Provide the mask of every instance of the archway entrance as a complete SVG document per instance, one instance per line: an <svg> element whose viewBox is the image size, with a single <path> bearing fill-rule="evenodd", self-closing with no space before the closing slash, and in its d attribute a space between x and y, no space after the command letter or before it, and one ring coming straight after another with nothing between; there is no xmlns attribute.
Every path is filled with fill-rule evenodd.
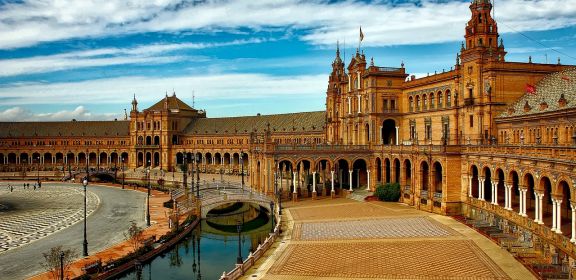
<svg viewBox="0 0 576 280"><path fill-rule="evenodd" d="M366 161L362 159L359 159L354 162L353 167L353 178L352 182L353 189L366 189L367 185L368 185L367 172L367 166Z"/></svg>
<svg viewBox="0 0 576 280"><path fill-rule="evenodd" d="M396 140L396 125L395 121L391 119L388 119L383 122L382 128L382 132L381 136L382 144L387 145L397 145Z"/></svg>

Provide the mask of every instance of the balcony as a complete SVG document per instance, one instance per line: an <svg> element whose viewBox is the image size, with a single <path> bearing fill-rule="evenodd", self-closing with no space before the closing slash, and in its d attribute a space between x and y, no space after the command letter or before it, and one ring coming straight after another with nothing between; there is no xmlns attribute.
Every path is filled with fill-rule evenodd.
<svg viewBox="0 0 576 280"><path fill-rule="evenodd" d="M136 144L135 147L137 149L159 149L160 147L160 145L150 145Z"/></svg>
<svg viewBox="0 0 576 280"><path fill-rule="evenodd" d="M464 101L464 106L470 106L474 104L474 98L465 98Z"/></svg>
<svg viewBox="0 0 576 280"><path fill-rule="evenodd" d="M576 147L570 146L532 146L510 145L471 145L467 146L462 146L462 153L474 154L491 155L495 157L504 157L523 158L528 159L532 158L555 161L570 162L576 161Z"/></svg>

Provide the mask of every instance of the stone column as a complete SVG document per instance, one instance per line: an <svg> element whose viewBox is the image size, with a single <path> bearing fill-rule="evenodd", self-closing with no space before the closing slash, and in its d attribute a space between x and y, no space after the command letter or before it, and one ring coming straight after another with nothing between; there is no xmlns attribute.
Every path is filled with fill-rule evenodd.
<svg viewBox="0 0 576 280"><path fill-rule="evenodd" d="M527 190L525 189L520 189L520 196L521 194L520 201L520 215L524 217L528 216L527 215L526 212L526 196Z"/></svg>
<svg viewBox="0 0 576 280"><path fill-rule="evenodd" d="M396 126L395 129L396 129L395 140L396 141L395 145L399 145L399 126Z"/></svg>
<svg viewBox="0 0 576 280"><path fill-rule="evenodd" d="M297 172L293 172L293 193L296 194L297 192L297 183L298 181L297 176Z"/></svg>
<svg viewBox="0 0 576 280"><path fill-rule="evenodd" d="M557 230L557 211L556 211L557 209L556 204L557 206L557 202L555 198L552 198L553 209L552 218L552 228L551 228L553 232L556 232Z"/></svg>
<svg viewBox="0 0 576 280"><path fill-rule="evenodd" d="M512 210L511 203L511 190L512 186L510 185L505 184L505 209L508 210Z"/></svg>
<svg viewBox="0 0 576 280"><path fill-rule="evenodd" d="M538 219L537 217L538 221L539 224L543 224L543 200L544 194L538 194L538 213L537 211Z"/></svg>
<svg viewBox="0 0 576 280"><path fill-rule="evenodd" d="M293 172L294 179L293 180L293 188L292 199L295 203L297 201L298 197L297 189L298 183L297 172Z"/></svg>
<svg viewBox="0 0 576 280"><path fill-rule="evenodd" d="M539 223L539 217L540 203L539 194L535 192L534 191L536 199L535 202L535 217L534 221L537 223Z"/></svg>
<svg viewBox="0 0 576 280"><path fill-rule="evenodd" d="M478 189L479 187L479 200L483 201L485 200L484 197L484 180L486 180L482 178L478 178L479 184Z"/></svg>
<svg viewBox="0 0 576 280"><path fill-rule="evenodd" d="M316 176L316 171L311 172L313 173L313 193L316 193L316 178L315 174Z"/></svg>
<svg viewBox="0 0 576 280"><path fill-rule="evenodd" d="M358 113L361 113L361 95L357 95L358 99Z"/></svg>
<svg viewBox="0 0 576 280"><path fill-rule="evenodd" d="M348 103L348 114L351 114L351 97L349 96L347 97Z"/></svg>
<svg viewBox="0 0 576 280"><path fill-rule="evenodd" d="M561 227L561 207L562 201L561 199L557 199L556 202L556 233L561 234L562 234Z"/></svg>
<svg viewBox="0 0 576 280"><path fill-rule="evenodd" d="M491 197L492 199L492 204L494 205L498 205L497 194L497 186L498 182L491 181L492 189L491 187L492 193Z"/></svg>
<svg viewBox="0 0 576 280"><path fill-rule="evenodd" d="M335 171L331 170L331 197L332 199L335 195L335 190L334 175Z"/></svg>
<svg viewBox="0 0 576 280"><path fill-rule="evenodd" d="M571 240L569 240L573 243L576 243L576 204L572 202L571 203Z"/></svg>
<svg viewBox="0 0 576 280"><path fill-rule="evenodd" d="M370 179L370 170L367 170L367 189L365 190L370 191L371 188L370 187L371 180Z"/></svg>
<svg viewBox="0 0 576 280"><path fill-rule="evenodd" d="M472 193L473 191L473 177L471 176L469 176L469 182L468 195L469 197L473 197Z"/></svg>
<svg viewBox="0 0 576 280"><path fill-rule="evenodd" d="M349 170L349 191L352 192L353 190L352 183L353 185L353 180L352 173L353 175L353 170Z"/></svg>

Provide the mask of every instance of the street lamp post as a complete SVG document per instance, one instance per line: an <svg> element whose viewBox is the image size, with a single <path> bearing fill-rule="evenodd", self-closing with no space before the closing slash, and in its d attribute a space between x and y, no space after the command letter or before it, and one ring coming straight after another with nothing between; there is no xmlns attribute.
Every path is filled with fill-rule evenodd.
<svg viewBox="0 0 576 280"><path fill-rule="evenodd" d="M243 156L244 154L242 150L240 153L241 172L241 188L243 191L244 183L244 171Z"/></svg>
<svg viewBox="0 0 576 280"><path fill-rule="evenodd" d="M64 280L64 259L65 253L62 251L60 254L60 280Z"/></svg>
<svg viewBox="0 0 576 280"><path fill-rule="evenodd" d="M272 224L271 233L274 233L275 228L275 224L274 209L274 202L272 201L270 201L270 210L271 220Z"/></svg>
<svg viewBox="0 0 576 280"><path fill-rule="evenodd" d="M88 177L87 177L83 180L84 194L84 230L83 235L84 233L83 248L83 256L88 256L88 251L87 232L87 224L86 220L87 212L87 202L86 191L88 183Z"/></svg>
<svg viewBox="0 0 576 280"><path fill-rule="evenodd" d="M242 256L241 253L241 236L242 224L240 220L238 220L237 223L238 242L238 255L237 259L236 264L242 264L243 262Z"/></svg>
<svg viewBox="0 0 576 280"><path fill-rule="evenodd" d="M66 160L68 165L69 177L71 181L72 178L71 170L70 161L70 157L71 153L73 155L71 151L68 151L67 155L67 159Z"/></svg>
<svg viewBox="0 0 576 280"><path fill-rule="evenodd" d="M39 171L40 157L39 155L37 158L37 181L39 188L40 186Z"/></svg>
<svg viewBox="0 0 576 280"><path fill-rule="evenodd" d="M124 158L125 157L121 156L121 160L122 176L122 189L124 189L125 183L125 178L124 163Z"/></svg>
<svg viewBox="0 0 576 280"><path fill-rule="evenodd" d="M186 151L184 151L183 166L183 185L185 192L187 189L187 174L188 170L187 159L187 155Z"/></svg>
<svg viewBox="0 0 576 280"><path fill-rule="evenodd" d="M189 170L190 174L189 174L191 182L190 183L191 191L190 189L191 197L194 193L195 184L194 181L194 175L195 169L194 171L195 156L196 155L192 154L191 159L191 165Z"/></svg>
<svg viewBox="0 0 576 280"><path fill-rule="evenodd" d="M148 184L147 201L147 206L146 217L146 221L148 228L150 225L150 202L149 204L150 198L151 187L150 184L150 168L148 167L147 171L146 169L148 180Z"/></svg>
<svg viewBox="0 0 576 280"><path fill-rule="evenodd" d="M196 198L198 199L200 198L199 194L200 186L200 176L199 178L200 171L199 169L200 157L197 153L196 156L196 191Z"/></svg>

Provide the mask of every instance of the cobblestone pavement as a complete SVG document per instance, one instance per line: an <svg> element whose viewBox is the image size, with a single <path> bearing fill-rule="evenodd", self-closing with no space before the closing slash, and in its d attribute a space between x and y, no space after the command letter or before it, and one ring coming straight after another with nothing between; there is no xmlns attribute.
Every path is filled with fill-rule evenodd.
<svg viewBox="0 0 576 280"><path fill-rule="evenodd" d="M388 217L397 215L400 210L393 209L389 211L383 211L383 208L373 204L347 203L341 203L343 204L331 205L329 207L325 207L325 205L315 206L300 208L295 208L290 210L295 221L331 220L340 220L344 218L349 219L363 219L379 217Z"/></svg>
<svg viewBox="0 0 576 280"><path fill-rule="evenodd" d="M288 202L283 213L283 238L274 248L267 258L258 262L254 268L245 273L244 279L286 280L381 279L482 280L535 279L533 275L507 252L473 230L449 217L420 211L399 203L365 202L358 202L342 199L326 200L317 201L304 200L295 203Z"/></svg>
<svg viewBox="0 0 576 280"><path fill-rule="evenodd" d="M308 223L297 223L294 227L292 240L320 240L343 239L389 238L439 237L459 235L455 231L427 217L409 217L407 218L393 218L373 220L341 221L316 222Z"/></svg>
<svg viewBox="0 0 576 280"><path fill-rule="evenodd" d="M20 185L11 192L5 188L0 188L0 202L8 208L0 212L0 253L32 242L52 234L83 220L83 208L84 198L83 189L80 188L74 189L57 186L44 187L36 190L31 189L23 189ZM91 191L87 191L87 215L89 215L97 209L99 202L98 196Z"/></svg>
<svg viewBox="0 0 576 280"><path fill-rule="evenodd" d="M484 254L472 241L466 240L427 241L425 247L418 242L403 241L399 242L330 243L296 244L289 245L284 255L270 270L269 274L284 274L306 276L370 278L393 279L511 279Z"/></svg>
<svg viewBox="0 0 576 280"><path fill-rule="evenodd" d="M75 250L78 255L82 256L83 230L83 188L81 184L56 183L43 183L42 189L35 193L33 189L22 190L21 184L11 193L5 189L7 182L0 182L0 204L8 205L12 210L6 211L0 211L0 222L5 223L5 217L21 224L22 229L27 228L39 232L34 235L39 238L27 244L22 242L18 247L0 252L0 280L24 279L44 271L40 264L43 260L42 253L49 251L51 247L62 246L66 249ZM124 233L133 220L140 226L144 225L146 194L112 187L105 187L92 184L88 186L89 209L92 213L87 219L87 229L88 251L90 255L125 240ZM0 225L0 232L4 233L2 240L7 240L17 235L5 233L5 226L12 228L17 227L9 224ZM45 236L49 227L35 226L36 222L53 224L52 233ZM70 219L62 222L57 213L66 213L60 216ZM151 208L151 216L162 208ZM34 219L30 221L16 220L21 219ZM96 196L99 203L96 208ZM78 219L72 224L71 219ZM56 229L60 226L64 226L60 230Z"/></svg>

